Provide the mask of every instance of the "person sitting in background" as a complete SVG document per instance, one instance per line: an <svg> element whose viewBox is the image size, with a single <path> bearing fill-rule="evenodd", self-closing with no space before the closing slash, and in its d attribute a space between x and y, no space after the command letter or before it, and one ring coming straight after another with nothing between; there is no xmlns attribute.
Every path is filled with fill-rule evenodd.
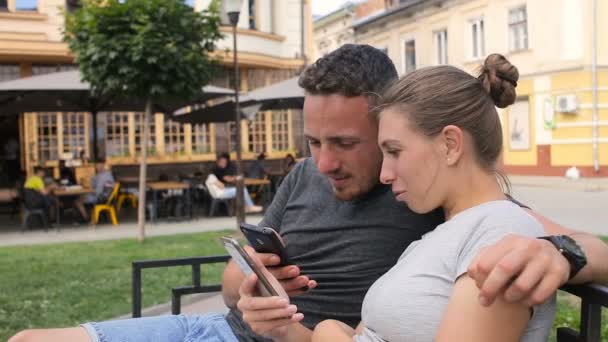
<svg viewBox="0 0 608 342"><path fill-rule="evenodd" d="M230 159L230 155L227 153L220 153L216 159L216 166L212 169L211 173L215 175L217 179L224 183L236 183L236 170L235 165L231 163Z"/></svg>
<svg viewBox="0 0 608 342"><path fill-rule="evenodd" d="M282 169L285 175L289 173L296 164L296 161L293 155L291 154L287 154L284 159L282 163Z"/></svg>
<svg viewBox="0 0 608 342"><path fill-rule="evenodd" d="M264 179L267 175L268 173L265 166L264 167L264 162L266 159L266 154L262 151L257 157L257 158L250 166L247 171L247 177L251 178L260 179Z"/></svg>
<svg viewBox="0 0 608 342"><path fill-rule="evenodd" d="M205 181L205 185L213 198L224 199L231 199L236 197L236 186L226 186L224 182L235 182L236 178L235 176L236 172L229 159L227 152L219 155L216 161L216 165ZM243 196L246 212L251 213L260 212L264 209L260 206L254 205L254 204L248 191L245 187Z"/></svg>
<svg viewBox="0 0 608 342"><path fill-rule="evenodd" d="M53 221L55 210L52 210L57 204L54 198L50 195L51 191L55 189L57 185L53 184L45 185L44 179L45 173L43 168L39 166L35 166L33 175L26 179L24 186L24 190L32 190L39 195L32 198L25 196L24 200L27 207L34 209L44 209L51 221Z"/></svg>
<svg viewBox="0 0 608 342"><path fill-rule="evenodd" d="M89 194L85 200L85 203L90 204L95 204L103 202L107 199L108 193L108 188L112 188L115 184L115 180L110 170L107 166L104 161L101 161L96 164L96 173L91 179L91 185L95 193L93 194Z"/></svg>
<svg viewBox="0 0 608 342"><path fill-rule="evenodd" d="M80 216L80 223L84 223L88 222L88 216L87 212L85 208L85 199L83 196L76 195L72 196L65 196L62 200L61 204L66 208L73 207L79 212ZM65 160L60 160L59 164L60 178L60 184L64 186L70 186L77 185L76 177L72 168L67 167Z"/></svg>
<svg viewBox="0 0 608 342"><path fill-rule="evenodd" d="M74 172L73 172L72 168L67 167L66 162L65 160L60 160L59 162L60 180L60 184L63 185L76 185L77 183Z"/></svg>

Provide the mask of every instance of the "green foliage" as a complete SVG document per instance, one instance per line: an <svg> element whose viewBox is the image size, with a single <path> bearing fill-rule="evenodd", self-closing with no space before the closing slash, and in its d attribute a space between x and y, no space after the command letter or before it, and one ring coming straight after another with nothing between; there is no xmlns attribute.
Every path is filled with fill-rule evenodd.
<svg viewBox="0 0 608 342"><path fill-rule="evenodd" d="M83 242L30 246L4 247L0 249L0 341L5 341L18 331L28 328L63 327L76 326L82 322L107 320L131 312L131 261L140 260L217 255L227 254L219 241L220 236L234 234L234 230L147 238L143 245L134 239L126 239L110 241ZM144 270L142 274L143 307L170 302L172 287L191 284L191 267L180 267ZM204 284L216 284L220 282L224 264L202 266L202 280Z"/></svg>
<svg viewBox="0 0 608 342"><path fill-rule="evenodd" d="M118 94L156 100L160 98L174 97L189 98L198 93L212 79L215 62L208 55L215 49L215 42L222 37L219 31L220 22L218 1L213 1L207 10L196 12L180 0L84 0L82 8L66 15L64 38L75 55L84 79L90 83L97 94Z"/></svg>

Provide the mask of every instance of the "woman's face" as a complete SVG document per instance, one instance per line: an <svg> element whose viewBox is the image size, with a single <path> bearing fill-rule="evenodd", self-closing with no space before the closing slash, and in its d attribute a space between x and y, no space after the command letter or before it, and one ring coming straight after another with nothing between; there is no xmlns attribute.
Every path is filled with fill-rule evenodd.
<svg viewBox="0 0 608 342"><path fill-rule="evenodd" d="M402 113L398 108L389 108L382 112L379 124L379 134L378 139L383 155L383 162L380 177L382 183L391 185L397 200L406 203L410 209L418 213L426 213L442 205L445 194L445 177L441 177L444 171L446 157L441 148L438 139L426 136L415 130L407 118L407 113Z"/></svg>

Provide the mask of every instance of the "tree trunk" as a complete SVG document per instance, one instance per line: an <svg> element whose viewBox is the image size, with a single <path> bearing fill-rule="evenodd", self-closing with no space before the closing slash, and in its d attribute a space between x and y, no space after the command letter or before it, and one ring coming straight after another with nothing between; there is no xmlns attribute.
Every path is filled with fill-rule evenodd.
<svg viewBox="0 0 608 342"><path fill-rule="evenodd" d="M138 222L138 240L143 243L145 236L145 225L146 203L146 192L147 166L146 162L149 136L149 124L152 108L151 100L149 97L146 101L146 107L143 120L143 135L141 143L141 156L140 165L139 188Z"/></svg>

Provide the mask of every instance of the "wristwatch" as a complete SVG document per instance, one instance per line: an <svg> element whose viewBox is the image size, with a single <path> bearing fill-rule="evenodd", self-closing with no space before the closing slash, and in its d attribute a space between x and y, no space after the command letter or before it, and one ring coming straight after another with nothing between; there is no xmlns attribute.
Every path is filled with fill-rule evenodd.
<svg viewBox="0 0 608 342"><path fill-rule="evenodd" d="M575 240L570 237L566 235L559 235L555 236L547 236L539 237L540 239L544 239L552 243L565 258L566 258L570 265L570 272L569 279L572 279L587 263L587 259L584 252L581 247L577 244Z"/></svg>

